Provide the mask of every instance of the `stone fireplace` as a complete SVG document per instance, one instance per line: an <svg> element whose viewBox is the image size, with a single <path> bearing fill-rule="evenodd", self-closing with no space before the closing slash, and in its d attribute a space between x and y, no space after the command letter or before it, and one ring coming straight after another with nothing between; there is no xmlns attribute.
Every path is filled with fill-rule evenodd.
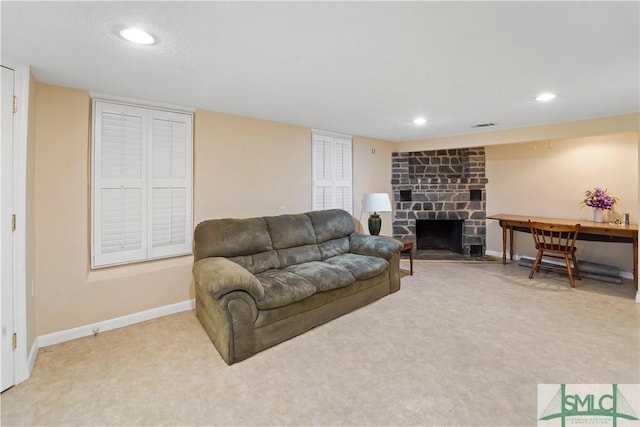
<svg viewBox="0 0 640 427"><path fill-rule="evenodd" d="M485 223L486 209L486 185L488 181L485 174L485 154L484 147L397 153L392 154L392 186L395 211L393 222L393 236L410 240L416 243L417 250L442 250L455 252L467 257L483 256L485 251L486 227Z"/></svg>

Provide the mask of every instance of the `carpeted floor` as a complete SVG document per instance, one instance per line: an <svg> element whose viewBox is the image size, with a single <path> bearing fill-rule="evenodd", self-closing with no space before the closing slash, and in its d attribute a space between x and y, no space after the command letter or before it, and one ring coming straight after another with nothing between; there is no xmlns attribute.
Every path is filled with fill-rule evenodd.
<svg viewBox="0 0 640 427"><path fill-rule="evenodd" d="M571 291L565 278L538 276L529 281L528 271L514 264L429 263L416 261L414 276L403 276L401 291L230 367L225 365L191 311L41 349L31 379L1 394L2 425L116 425L341 425L508 426L537 424L537 383L640 383L639 334L640 305L634 304L635 291L630 280L618 286L584 279Z"/></svg>

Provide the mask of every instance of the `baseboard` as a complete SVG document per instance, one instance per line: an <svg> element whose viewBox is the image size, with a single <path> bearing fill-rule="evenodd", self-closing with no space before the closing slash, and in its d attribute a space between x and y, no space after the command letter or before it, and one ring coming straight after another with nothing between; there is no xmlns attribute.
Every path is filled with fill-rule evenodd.
<svg viewBox="0 0 640 427"><path fill-rule="evenodd" d="M486 255L493 256L498 258L502 258L503 254L502 252L487 250L485 252ZM514 260L518 260L520 259L520 255L516 254L514 254Z"/></svg>
<svg viewBox="0 0 640 427"><path fill-rule="evenodd" d="M632 272L620 271L619 275L621 278L633 280L634 279L633 274Z"/></svg>
<svg viewBox="0 0 640 427"><path fill-rule="evenodd" d="M44 347L72 340L123 327L165 316L181 312L190 310L195 308L195 298L182 302L168 305L144 311L87 325L39 336L36 341L38 347Z"/></svg>
<svg viewBox="0 0 640 427"><path fill-rule="evenodd" d="M27 361L28 373L28 377L26 378L30 377L32 371L38 354L39 346L39 340L37 336L32 345Z"/></svg>
<svg viewBox="0 0 640 427"><path fill-rule="evenodd" d="M624 279L628 279L633 280L633 272L621 271L620 270L619 275L619 276ZM487 255L494 256L500 258L502 258L503 254L502 252L486 250L485 253ZM521 258L535 259L535 257L525 256L521 256L518 254L514 254L514 260L518 260Z"/></svg>

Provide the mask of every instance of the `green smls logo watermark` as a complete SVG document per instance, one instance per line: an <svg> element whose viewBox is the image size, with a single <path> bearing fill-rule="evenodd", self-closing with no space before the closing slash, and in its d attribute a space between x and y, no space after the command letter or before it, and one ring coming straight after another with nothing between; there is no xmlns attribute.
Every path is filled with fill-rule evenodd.
<svg viewBox="0 0 640 427"><path fill-rule="evenodd" d="M576 384L572 385L562 384L551 385L547 384L538 384L539 426L551 427L559 421L561 427L565 427L569 424L575 426L610 426L617 427L620 420L620 427L629 426L640 426L639 418L636 414L640 405L640 399L639 395L640 385L636 384L624 385L628 391L630 400L624 395L617 384ZM554 419L555 423L546 423ZM544 409L540 413L540 407ZM554 396L549 399L550 394Z"/></svg>

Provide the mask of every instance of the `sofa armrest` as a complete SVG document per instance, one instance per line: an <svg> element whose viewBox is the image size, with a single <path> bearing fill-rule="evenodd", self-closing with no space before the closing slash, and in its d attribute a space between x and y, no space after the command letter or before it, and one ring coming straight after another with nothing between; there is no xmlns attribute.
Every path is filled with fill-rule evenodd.
<svg viewBox="0 0 640 427"><path fill-rule="evenodd" d="M263 286L255 276L245 268L234 262L222 257L208 257L199 260L193 264L193 273L196 285L201 287L211 294L213 298L218 299L228 293L239 290L245 291L251 295L257 302L264 298L265 292Z"/></svg>
<svg viewBox="0 0 640 427"><path fill-rule="evenodd" d="M389 237L375 236L356 233L352 233L350 236L350 252L362 255L376 256L384 258L388 260L402 249L403 245L400 241Z"/></svg>

